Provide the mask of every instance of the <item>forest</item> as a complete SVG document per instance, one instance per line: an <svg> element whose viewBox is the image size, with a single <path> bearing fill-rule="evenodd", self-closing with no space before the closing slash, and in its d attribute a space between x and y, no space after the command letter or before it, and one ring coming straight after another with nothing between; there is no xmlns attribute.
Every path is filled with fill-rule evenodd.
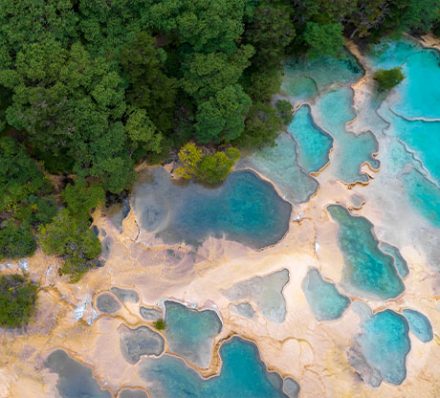
<svg viewBox="0 0 440 398"><path fill-rule="evenodd" d="M271 144L290 118L291 106L286 100L273 103L272 97L280 88L284 60L289 57L339 56L347 38L366 46L386 35L440 33L440 0L74 0L0 0L0 259L30 256L39 245L46 254L59 256L64 262L61 272L76 281L89 269L97 265L101 249L99 240L91 228L93 209L128 191L135 180L134 166L144 161L151 164L180 159L181 166L176 172L181 177L212 185L224 180L241 152Z"/></svg>

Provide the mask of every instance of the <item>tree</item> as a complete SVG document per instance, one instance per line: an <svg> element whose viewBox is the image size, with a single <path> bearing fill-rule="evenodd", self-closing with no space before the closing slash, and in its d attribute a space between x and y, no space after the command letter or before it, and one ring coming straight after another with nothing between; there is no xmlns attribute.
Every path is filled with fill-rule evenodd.
<svg viewBox="0 0 440 398"><path fill-rule="evenodd" d="M245 68L250 65L249 60L254 53L253 47L247 45L241 47L230 56L222 52L215 52L206 54L202 53L194 53L183 65L184 75L181 85L185 91L199 102L207 99L230 85L236 85L239 81Z"/></svg>
<svg viewBox="0 0 440 398"><path fill-rule="evenodd" d="M178 177L185 179L194 179L200 182L210 185L215 185L224 181L232 169L232 168L240 156L240 152L236 148L232 147L227 148L225 151L218 151L212 154L204 154L202 149L190 142L183 146L179 152L179 161L181 166L177 168L175 172Z"/></svg>
<svg viewBox="0 0 440 398"><path fill-rule="evenodd" d="M15 274L10 275L0 275L0 326L2 327L13 328L25 326L29 321L35 309L36 303L38 286L21 275Z"/></svg>
<svg viewBox="0 0 440 398"><path fill-rule="evenodd" d="M159 153L161 147L162 135L156 131L156 127L149 117L147 113L144 109L135 108L129 113L127 122L125 127L128 136L132 142L134 149L142 148L142 151Z"/></svg>
<svg viewBox="0 0 440 398"><path fill-rule="evenodd" d="M61 274L69 274L72 282L79 280L81 276L91 268L97 264L96 259L99 255L101 251L100 241L90 228L88 221L73 216L68 209L62 209L51 223L39 227L39 242L42 248L47 254L60 256L64 259L64 263L60 270Z"/></svg>
<svg viewBox="0 0 440 398"><path fill-rule="evenodd" d="M71 215L77 218L86 220L88 218L91 211L100 205L104 203L105 193L101 186L97 185L88 185L86 181L82 179L77 179L74 184L68 184L62 193L62 197Z"/></svg>
<svg viewBox="0 0 440 398"><path fill-rule="evenodd" d="M198 173L198 179L202 182L211 185L215 185L223 182L229 174L236 161L239 159L240 155L239 151L235 148L229 148L224 152L215 152L214 154L205 156L200 163Z"/></svg>
<svg viewBox="0 0 440 398"><path fill-rule="evenodd" d="M171 36L177 37L180 44L187 44L197 52L205 52L222 51L226 53L235 52L236 43L243 31L243 18L245 6L245 0L213 0L209 1L201 0L153 0L148 19L153 29L164 32Z"/></svg>
<svg viewBox="0 0 440 398"><path fill-rule="evenodd" d="M244 133L240 138L236 140L235 144L247 148L260 148L264 146L273 144L276 138L280 132L283 126L281 119L278 116L274 108L270 104L258 103L254 103L246 119L246 125Z"/></svg>
<svg viewBox="0 0 440 398"><path fill-rule="evenodd" d="M182 166L176 169L176 175L184 179L189 179L196 178L198 174L198 168L201 161L203 157L203 152L195 143L189 142L183 146L180 150L178 154L179 160Z"/></svg>
<svg viewBox="0 0 440 398"><path fill-rule="evenodd" d="M51 196L52 190L51 185L40 170L35 162L28 156L23 147L16 143L12 138L0 136L0 258L13 258L26 256L31 254L37 249L33 233L33 228L41 223L50 221L56 211L55 205Z"/></svg>
<svg viewBox="0 0 440 398"><path fill-rule="evenodd" d="M381 69L375 72L374 76L374 80L377 82L379 91L386 91L391 89L400 83L404 78L404 76L400 67L396 67L388 70Z"/></svg>
<svg viewBox="0 0 440 398"><path fill-rule="evenodd" d="M289 101L285 100L278 100L275 105L278 115L285 125L289 125L292 119L293 115L293 109L292 105Z"/></svg>
<svg viewBox="0 0 440 398"><path fill-rule="evenodd" d="M313 22L308 22L304 34L304 39L310 48L309 51L312 56L327 55L336 56L341 52L344 42L343 31L343 27L341 23L336 23L320 24Z"/></svg>
<svg viewBox="0 0 440 398"><path fill-rule="evenodd" d="M0 83L13 90L13 101L6 111L7 120L9 124L17 129L26 131L29 141L38 157L47 163L48 159L59 158L57 164L65 166L60 170L50 170L54 172L74 172L85 177L92 176L99 178L108 190L118 192L127 187L131 181L133 164L129 156L127 141L124 126L121 120L126 109L124 98L123 81L105 60L99 57L93 58L81 44L75 42L69 50L64 49L60 43L51 38L43 42L24 45L16 58L16 69L5 70L0 75Z"/></svg>
<svg viewBox="0 0 440 398"><path fill-rule="evenodd" d="M249 23L246 27L245 36L246 41L252 45L256 50L253 63L257 65L266 67L279 65L284 58L286 49L295 37L295 29L292 19L292 7L287 4L272 2L266 0L261 2L256 8Z"/></svg>
<svg viewBox="0 0 440 398"><path fill-rule="evenodd" d="M158 133L169 133L173 126L173 116L175 108L175 102L177 91L177 79L168 76L165 72L165 65L167 57L166 52L162 49L156 48L155 40L151 35L146 32L139 32L122 48L120 56L120 61L127 80L129 84L127 91L127 100L129 104L136 108L140 108L153 123Z"/></svg>
<svg viewBox="0 0 440 398"><path fill-rule="evenodd" d="M212 142L216 143L225 142L229 142L239 137L243 131L245 118L251 104L251 101L240 85L231 85L216 93L216 95L201 103L198 109L196 118L195 133L197 140L201 143L207 143Z"/></svg>

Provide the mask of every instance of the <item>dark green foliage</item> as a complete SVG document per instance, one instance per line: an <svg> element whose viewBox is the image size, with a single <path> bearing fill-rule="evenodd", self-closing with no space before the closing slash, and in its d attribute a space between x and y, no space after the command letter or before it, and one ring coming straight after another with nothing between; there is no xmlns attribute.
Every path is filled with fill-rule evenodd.
<svg viewBox="0 0 440 398"><path fill-rule="evenodd" d="M278 100L275 105L277 111L279 116L285 125L289 125L292 119L293 115L293 109L292 105L289 101L285 100Z"/></svg>
<svg viewBox="0 0 440 398"><path fill-rule="evenodd" d="M159 319L153 322L153 326L158 330L165 330L166 328L166 323L164 319Z"/></svg>
<svg viewBox="0 0 440 398"><path fill-rule="evenodd" d="M342 32L343 28L341 23L334 23L320 24L313 22L308 22L304 34L304 39L310 49L309 51L312 56L328 55L332 56L336 56L341 52L344 42L344 38Z"/></svg>
<svg viewBox="0 0 440 398"><path fill-rule="evenodd" d="M15 274L11 275L0 275L0 327L15 328L25 326L29 321L34 311L37 297L37 285L20 275Z"/></svg>
<svg viewBox="0 0 440 398"><path fill-rule="evenodd" d="M295 29L292 19L292 7L288 4L266 1L261 1L255 10L246 29L245 36L246 41L252 45L256 51L253 61L254 65L262 66L267 69L269 67L277 67L283 61L286 49L292 41L295 36Z"/></svg>
<svg viewBox="0 0 440 398"><path fill-rule="evenodd" d="M237 138L241 135L244 128L244 120L251 104L251 101L240 85L231 85L217 92L216 95L201 103L196 116L197 122L195 128L195 134L199 142L204 143L220 143L221 141L228 142Z"/></svg>
<svg viewBox="0 0 440 398"><path fill-rule="evenodd" d="M72 282L79 280L83 273L84 273L97 264L95 260L99 255L101 251L100 241L96 236L91 229L88 221L75 216L67 209L62 209L51 223L40 227L39 236L39 241L42 248L47 254L61 256L64 260L64 264L60 270L62 274L69 274Z"/></svg>
<svg viewBox="0 0 440 398"><path fill-rule="evenodd" d="M391 89L400 83L404 78L404 76L400 67L398 67L387 70L382 69L375 72L374 77L378 85L378 91L386 91Z"/></svg>
<svg viewBox="0 0 440 398"><path fill-rule="evenodd" d="M120 56L121 64L127 80L129 84L126 94L127 102L134 106L143 110L144 114L144 118L148 118L149 122L153 129L151 136L154 137L154 129L162 133L169 133L173 126L173 117L175 106L175 99L177 91L177 82L175 78L168 77L164 72L167 55L165 51L156 48L154 38L149 34L145 32L138 32L135 37L122 48ZM153 144L153 152L155 148Z"/></svg>
<svg viewBox="0 0 440 398"><path fill-rule="evenodd" d="M63 199L70 213L77 218L87 219L91 211L104 202L105 193L101 186L97 185L88 185L85 181L81 179L72 184L67 185L62 194Z"/></svg>
<svg viewBox="0 0 440 398"><path fill-rule="evenodd" d="M257 103L252 106L247 119L245 130L242 136L237 140L237 144L246 148L260 148L264 146L273 144L275 140L284 125L274 109L270 104Z"/></svg>
<svg viewBox="0 0 440 398"><path fill-rule="evenodd" d="M3 221L0 230L0 258L17 258L31 255L36 249L36 243L31 227L25 224L18 224L13 221Z"/></svg>
<svg viewBox="0 0 440 398"><path fill-rule="evenodd" d="M0 137L0 254L0 258L20 257L30 255L35 251L36 245L33 235L33 230L38 224L50 221L56 211L54 202L50 195L52 187L35 163L27 154L22 147L9 137Z"/></svg>

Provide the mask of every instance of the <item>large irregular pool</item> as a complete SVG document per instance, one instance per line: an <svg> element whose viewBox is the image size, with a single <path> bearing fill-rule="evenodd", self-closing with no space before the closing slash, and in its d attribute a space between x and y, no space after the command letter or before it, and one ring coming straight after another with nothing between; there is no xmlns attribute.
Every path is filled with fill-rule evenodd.
<svg viewBox="0 0 440 398"><path fill-rule="evenodd" d="M343 207L338 205L330 205L328 210L332 217L339 225L339 230L338 234L340 246L344 256L345 265L344 272L344 282L358 294L363 296L384 299L396 297L404 291L404 286L399 276L395 267L393 258L380 250L378 246L378 242L372 232L373 226L366 218L353 216Z"/></svg>
<svg viewBox="0 0 440 398"><path fill-rule="evenodd" d="M58 392L62 398L75 398L82 397L105 398L110 398L111 394L108 392L101 389L96 381L93 377L91 369L74 360L63 350L56 350L49 355L45 362L45 366L52 372L56 373L58 376L57 387Z"/></svg>
<svg viewBox="0 0 440 398"><path fill-rule="evenodd" d="M354 345L349 352L349 360L365 381L373 386L377 387L383 381L393 384L401 384L404 380L406 376L406 357L410 350L410 341L408 335L408 325L406 319L402 316L391 310L387 310L377 313L363 323L362 328L362 332L356 337Z"/></svg>
<svg viewBox="0 0 440 398"><path fill-rule="evenodd" d="M185 365L183 361L172 356L164 355L156 360L146 360L141 364L140 375L145 379L152 394L152 398L174 398L179 397L208 398L288 398L283 391L283 381L277 373L269 373L266 369L264 363L260 360L258 351L255 345L238 337L234 337L222 345L220 349L220 355L222 359L222 365L220 375L204 380L193 370Z"/></svg>
<svg viewBox="0 0 440 398"><path fill-rule="evenodd" d="M172 301L165 301L165 307L166 335L170 351L179 355L200 367L205 368L209 366L212 356L214 339L220 332L222 328L222 323L216 312L211 310L202 310L192 309L179 303Z"/></svg>
<svg viewBox="0 0 440 398"><path fill-rule="evenodd" d="M303 281L303 290L307 300L317 320L331 320L339 318L350 304L349 298L341 294L337 289L333 283L324 280L317 269L310 269Z"/></svg>
<svg viewBox="0 0 440 398"><path fill-rule="evenodd" d="M208 188L194 183L176 184L171 181L169 173L161 168L152 169L150 179L139 184L136 188L134 194L134 208L142 227L149 231L155 232L157 236L170 243L186 242L195 245L199 245L209 236L237 241L255 248L261 248L278 242L288 230L291 210L291 205L279 196L272 185L258 177L255 173L248 171L233 172L221 186L214 188Z"/></svg>

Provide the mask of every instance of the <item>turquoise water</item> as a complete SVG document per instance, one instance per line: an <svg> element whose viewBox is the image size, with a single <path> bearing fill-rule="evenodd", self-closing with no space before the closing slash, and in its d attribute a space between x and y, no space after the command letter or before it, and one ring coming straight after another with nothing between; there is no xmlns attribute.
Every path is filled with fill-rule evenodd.
<svg viewBox="0 0 440 398"><path fill-rule="evenodd" d="M387 133L402 141L409 151L413 152L416 158L422 162L422 167L417 162L413 162L413 167L408 170L408 163L400 165L404 172L402 179L403 187L414 207L422 215L434 226L440 227L440 157L437 152L440 145L440 90L440 57L438 51L425 49L415 42L410 40L401 40L394 42L386 41L373 47L372 51L369 55L370 62L376 68L389 68L397 66L401 66L405 75L405 80L394 89L395 95L388 96L379 111L381 116L390 123Z"/></svg>
<svg viewBox="0 0 440 398"><path fill-rule="evenodd" d="M328 57L308 58L297 59L288 61L285 66L285 74L282 85L282 90L297 101L302 100L309 100L316 96L318 93L335 84L349 84L354 82L360 78L363 72L361 67L350 53L344 52L342 56L337 58Z"/></svg>
<svg viewBox="0 0 440 398"><path fill-rule="evenodd" d="M440 228L440 188L436 185L427 179L418 171L412 168L408 173L404 174L402 178L404 183L404 187L411 202L416 210L418 210L432 225Z"/></svg>
<svg viewBox="0 0 440 398"><path fill-rule="evenodd" d="M208 188L192 183L180 185L171 182L169 174L161 168L157 168L152 171L151 179L141 183L136 187L134 199L134 208L141 221L142 227L155 233L166 242L171 243L185 242L195 245L201 244L207 237L212 236L220 238L224 236L228 239L240 242L255 248L261 248L278 242L284 235L288 229L291 210L291 205L278 196L272 185L259 178L255 173L248 171L243 171L232 173L221 187Z"/></svg>
<svg viewBox="0 0 440 398"><path fill-rule="evenodd" d="M403 316L407 319L409 326L410 331L421 341L426 343L433 339L433 332L431 324L428 318L423 314L415 310L409 309L405 309L403 312Z"/></svg>
<svg viewBox="0 0 440 398"><path fill-rule="evenodd" d="M406 261L402 256L398 248L395 247L389 244L384 242L380 242L379 245L379 249L386 254L392 256L394 260L394 264L398 273L400 277L405 278L409 273L408 265Z"/></svg>
<svg viewBox="0 0 440 398"><path fill-rule="evenodd" d="M363 163L367 163L376 170L380 165L379 161L374 158L373 154L378 151L378 143L374 136L371 132L366 132L357 135L348 131L345 126L347 122L353 119L355 114L352 108L353 93L350 88L344 87L339 89L328 92L318 98L316 105L317 112L319 116L318 123L324 130L330 133L334 140L334 145L335 151L331 161L336 164L336 176L346 183L365 182L369 179L367 175L360 170Z"/></svg>
<svg viewBox="0 0 440 398"><path fill-rule="evenodd" d="M209 310L198 311L187 307L179 303L171 301L166 301L165 306L166 310L165 314L166 328L165 332L169 346L171 352L175 353L187 359L198 366L205 368L209 366L212 352L214 339L220 332L222 328L222 324L216 312Z"/></svg>
<svg viewBox="0 0 440 398"><path fill-rule="evenodd" d="M416 158L420 160L433 178L440 182L440 157L438 153L438 148L440 148L440 122L410 121L390 112L382 111L381 113L391 125L388 131L404 142L408 149L415 153Z"/></svg>
<svg viewBox="0 0 440 398"><path fill-rule="evenodd" d="M429 119L440 118L440 57L438 51L423 48L415 42L408 40L400 40L402 41L392 42L386 41L374 47L370 57L372 63L375 68L383 68L387 69L392 67L401 66L406 79L396 87L397 99L393 107L396 112L408 118L427 118Z"/></svg>
<svg viewBox="0 0 440 398"><path fill-rule="evenodd" d="M301 167L298 162L297 155L297 147L295 142L289 134L281 133L276 140L275 145L266 147L245 158L240 161L240 167L244 168L249 167L256 170L267 178L274 182L285 198L292 203L296 204L308 201L311 195L318 189L318 185L317 181L308 175Z"/></svg>
<svg viewBox="0 0 440 398"><path fill-rule="evenodd" d="M410 349L410 341L408 337L408 326L405 318L391 310L385 310L374 315L363 323L361 333L357 338L357 342L364 357L370 367L379 373L381 378L385 381L392 384L401 384L406 376L406 357Z"/></svg>
<svg viewBox="0 0 440 398"><path fill-rule="evenodd" d="M317 269L310 269L305 278L302 285L306 298L317 320L331 320L339 318L350 304L350 300L345 296L339 293L334 284L324 280Z"/></svg>
<svg viewBox="0 0 440 398"><path fill-rule="evenodd" d="M222 367L219 375L205 380L200 377L195 371L187 367L182 360L168 355L163 356L155 360L144 360L140 368L140 374L149 384L149 390L152 394L152 398L174 398L178 397L211 398L288 398L282 391L283 381L276 373L267 373L264 363L260 360L258 351L255 345L238 337L234 337L221 346L220 353L222 360Z"/></svg>
<svg viewBox="0 0 440 398"><path fill-rule="evenodd" d="M339 225L339 230L338 234L340 246L344 256L345 267L344 268L344 280L352 288L360 294L367 297L374 297L382 299L387 299L395 297L403 292L404 286L396 271L392 257L382 252L378 247L378 243L372 232L373 226L366 218L352 216L344 207L337 205L330 205L327 209L333 218Z"/></svg>
<svg viewBox="0 0 440 398"><path fill-rule="evenodd" d="M333 139L327 134L317 127L312 118L310 108L309 106L303 105L296 111L288 129L289 134L293 137L297 144L298 161L304 170L309 173L318 171L324 167L329 161L329 153L332 147Z"/></svg>
<svg viewBox="0 0 440 398"><path fill-rule="evenodd" d="M57 388L61 398L80 398L84 397L97 398L110 398L111 394L108 392L100 389L99 385L93 377L91 370L69 357L65 351L61 350L56 350L48 356L45 362L45 366L53 372L58 374Z"/></svg>

